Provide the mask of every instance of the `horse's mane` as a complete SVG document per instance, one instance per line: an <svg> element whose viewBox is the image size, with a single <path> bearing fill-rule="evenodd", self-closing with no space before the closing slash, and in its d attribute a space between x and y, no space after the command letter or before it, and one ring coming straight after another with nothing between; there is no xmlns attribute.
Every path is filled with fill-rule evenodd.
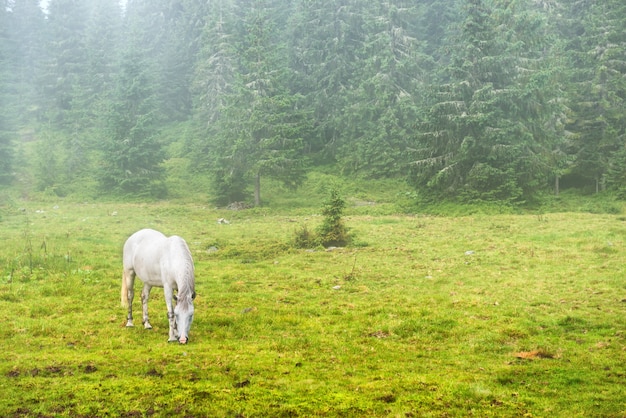
<svg viewBox="0 0 626 418"><path fill-rule="evenodd" d="M192 300L195 293L195 282L193 261L190 250L182 238L177 238L177 244L183 257L184 267L180 281L177 283L178 287L177 304L184 305L188 305Z"/></svg>

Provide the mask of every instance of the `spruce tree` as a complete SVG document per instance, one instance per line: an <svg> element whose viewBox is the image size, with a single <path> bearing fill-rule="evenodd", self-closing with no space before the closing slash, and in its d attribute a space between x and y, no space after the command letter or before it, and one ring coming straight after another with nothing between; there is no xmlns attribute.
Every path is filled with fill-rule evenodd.
<svg viewBox="0 0 626 418"><path fill-rule="evenodd" d="M333 187L330 191L329 195L323 206L322 213L324 217L322 224L317 229L317 239L321 245L326 247L335 246L344 246L348 244L350 240L349 234L342 217L346 205L345 201L340 195L338 190Z"/></svg>
<svg viewBox="0 0 626 418"><path fill-rule="evenodd" d="M7 184L11 181L12 175L12 159L13 155L12 134L8 119L9 107L14 104L9 102L9 93L10 67L11 60L14 59L12 44L10 37L9 27L9 16L6 7L0 7L0 109L0 184Z"/></svg>
<svg viewBox="0 0 626 418"><path fill-rule="evenodd" d="M549 59L545 16L534 10L525 2L488 2L481 0L466 0L466 17L456 34L455 45L450 47L453 54L430 93L430 103L414 147L416 158L413 163L416 187L437 195L451 197L465 201L492 200L515 202L531 198L547 186L552 170L550 159L553 142L558 135L559 125L555 120L561 112L556 100L559 96Z"/></svg>
<svg viewBox="0 0 626 418"><path fill-rule="evenodd" d="M123 195L161 197L165 195L164 180L164 171L161 164L164 158L162 146L157 140L158 128L160 124L152 81L146 69L148 65L140 52L129 50L124 55L120 64L119 73L115 78L116 88L111 101L103 116L102 129L103 134L100 144L101 155L97 175L100 186L104 192Z"/></svg>
<svg viewBox="0 0 626 418"><path fill-rule="evenodd" d="M568 173L585 180L580 186L590 185L596 192L602 188L610 166L612 171L610 183L615 185L615 170L623 161L623 149L626 142L626 124L623 111L626 99L626 36L624 29L626 22L626 6L620 1L610 1L589 4L578 1L568 1L563 4L563 21L562 28L563 38L567 40L565 51L569 70L566 74L567 87L569 95L568 106L568 122L566 128L569 133L569 151L574 157Z"/></svg>
<svg viewBox="0 0 626 418"><path fill-rule="evenodd" d="M408 149L422 99L421 94L425 84L428 70L432 68L430 60L421 53L417 27L419 9L415 2L400 0L371 4L363 10L364 29L367 33L359 50L360 67L353 75L355 87L346 94L350 102L344 110L341 145L336 156L343 171L347 173L359 173L374 177L389 177L405 173L408 161Z"/></svg>
<svg viewBox="0 0 626 418"><path fill-rule="evenodd" d="M254 205L261 205L261 178L265 176L275 178L289 187L298 187L304 177L306 160L303 155L303 144L308 128L307 114L299 108L299 96L291 93L286 82L288 72L274 18L278 6L267 0L255 0L248 8L240 7L242 26L235 32L238 40L237 77L233 80L232 89L224 100L225 105L217 122L218 132L213 141L214 147L213 151L218 156L213 174L228 173L235 176L232 184L242 184L243 177L251 183L254 191Z"/></svg>
<svg viewBox="0 0 626 418"><path fill-rule="evenodd" d="M3 42L3 52L7 55L2 67L4 72L3 82L7 88L3 97L7 105L4 116L10 121L6 122L15 126L31 125L42 119L47 107L43 102L42 91L42 83L45 73L51 69L45 65L47 58L46 44L48 23L40 6L38 0L15 0L2 5L5 18L1 30L5 31Z"/></svg>

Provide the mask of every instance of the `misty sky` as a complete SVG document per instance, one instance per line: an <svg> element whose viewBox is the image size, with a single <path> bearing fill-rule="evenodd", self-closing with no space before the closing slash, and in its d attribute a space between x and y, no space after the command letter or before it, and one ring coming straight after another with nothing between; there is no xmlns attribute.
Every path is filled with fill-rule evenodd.
<svg viewBox="0 0 626 418"><path fill-rule="evenodd" d="M40 5L43 10L47 10L48 5L50 0L40 0ZM119 0L119 3L123 6L126 4L127 0Z"/></svg>

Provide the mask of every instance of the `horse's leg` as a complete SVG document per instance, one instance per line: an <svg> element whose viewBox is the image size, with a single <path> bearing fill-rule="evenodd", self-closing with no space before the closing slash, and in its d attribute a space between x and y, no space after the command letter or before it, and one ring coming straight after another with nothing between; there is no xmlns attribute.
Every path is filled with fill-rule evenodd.
<svg viewBox="0 0 626 418"><path fill-rule="evenodd" d="M164 286L164 292L168 315L169 325L169 335L168 342L178 341L177 329L174 311L172 302L173 296L173 289L169 286Z"/></svg>
<svg viewBox="0 0 626 418"><path fill-rule="evenodd" d="M128 270L124 269L123 274L123 279L127 286L128 307L127 322L126 327L133 327L132 305L134 296L134 286L135 274L134 270L130 269Z"/></svg>
<svg viewBox="0 0 626 418"><path fill-rule="evenodd" d="M148 303L150 291L152 286L144 282L144 284L141 295L143 314L143 323L145 329L153 329L149 322L148 311Z"/></svg>

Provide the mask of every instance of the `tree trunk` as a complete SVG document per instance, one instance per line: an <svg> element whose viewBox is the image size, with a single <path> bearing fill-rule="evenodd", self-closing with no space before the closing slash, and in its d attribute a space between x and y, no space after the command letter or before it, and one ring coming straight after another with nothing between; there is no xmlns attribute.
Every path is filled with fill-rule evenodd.
<svg viewBox="0 0 626 418"><path fill-rule="evenodd" d="M555 195L558 196L559 196L560 188L560 177L561 176L557 175L555 177Z"/></svg>
<svg viewBox="0 0 626 418"><path fill-rule="evenodd" d="M600 176L602 177L597 177L595 181L596 183L596 194L600 193L600 191L604 192L606 189L606 176L604 175Z"/></svg>
<svg viewBox="0 0 626 418"><path fill-rule="evenodd" d="M261 196L260 192L261 182L261 177L260 172L257 172L255 177L254 194L254 203L255 207L256 207L260 206L261 202Z"/></svg>

